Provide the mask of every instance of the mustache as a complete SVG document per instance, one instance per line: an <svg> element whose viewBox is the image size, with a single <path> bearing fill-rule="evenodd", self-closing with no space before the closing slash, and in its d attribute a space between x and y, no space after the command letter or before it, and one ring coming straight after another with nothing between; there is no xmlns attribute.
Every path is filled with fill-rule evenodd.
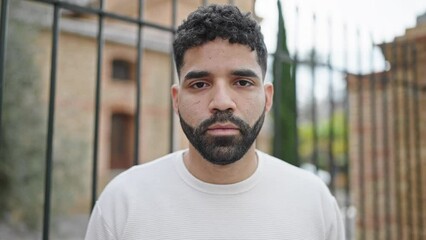
<svg viewBox="0 0 426 240"><path fill-rule="evenodd" d="M239 118L233 115L232 111L226 110L228 111L218 111L214 113L211 117L205 120L195 129L195 133L198 134L204 134L210 126L216 123L219 123L230 122L236 125L243 134L250 130L250 126L246 122Z"/></svg>

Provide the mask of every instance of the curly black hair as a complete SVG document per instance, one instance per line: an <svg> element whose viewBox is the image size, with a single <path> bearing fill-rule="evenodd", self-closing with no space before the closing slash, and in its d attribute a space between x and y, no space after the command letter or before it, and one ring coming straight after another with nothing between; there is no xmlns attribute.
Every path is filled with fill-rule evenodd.
<svg viewBox="0 0 426 240"><path fill-rule="evenodd" d="M243 14L237 7L230 5L219 5L213 4L208 6L200 7L189 15L187 19L178 27L176 37L173 43L174 56L177 70L179 74L183 63L184 54L187 50L201 45L207 42L212 41L219 37L220 38L227 40L231 43L236 43L249 46L252 51L256 50L257 56L257 60L262 70L264 78L267 66L267 51L260 28L257 22L252 18L250 13Z"/></svg>

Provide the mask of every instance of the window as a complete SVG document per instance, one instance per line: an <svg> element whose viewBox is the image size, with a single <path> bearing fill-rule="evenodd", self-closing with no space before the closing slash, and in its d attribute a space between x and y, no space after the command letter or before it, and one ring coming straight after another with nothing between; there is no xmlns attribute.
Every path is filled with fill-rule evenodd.
<svg viewBox="0 0 426 240"><path fill-rule="evenodd" d="M134 145L134 119L131 115L123 113L113 113L111 121L111 141L110 152L111 150L110 159L110 165L111 169L126 169L132 166L132 160Z"/></svg>
<svg viewBox="0 0 426 240"><path fill-rule="evenodd" d="M117 59L114 59L112 62L112 76L113 80L118 81L129 81L132 79L131 68L132 70L132 65L129 61Z"/></svg>

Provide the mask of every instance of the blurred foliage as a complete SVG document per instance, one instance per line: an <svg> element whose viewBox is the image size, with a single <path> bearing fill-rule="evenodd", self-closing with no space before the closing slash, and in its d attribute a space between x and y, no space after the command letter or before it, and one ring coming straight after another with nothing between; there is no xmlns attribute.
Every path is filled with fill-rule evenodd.
<svg viewBox="0 0 426 240"><path fill-rule="evenodd" d="M34 40L35 29L10 19L8 27L5 73L3 97L3 105L1 133L0 170L0 210L2 214L8 213L12 222L24 221L31 228L36 227L42 212L43 200L43 174L44 144L46 124L41 109L40 78L33 59L34 52L31 44Z"/></svg>
<svg viewBox="0 0 426 240"><path fill-rule="evenodd" d="M319 122L317 127L318 141L318 145L319 167L323 169L328 169L329 149L329 142L330 130L332 124L333 126L333 153L336 164L343 167L344 163L345 145L344 138L346 130L344 126L344 113L341 111L336 111L332 118L333 119L325 119ZM310 121L299 125L299 139L300 143L299 148L299 152L302 162L309 162L313 152L313 125Z"/></svg>
<svg viewBox="0 0 426 240"><path fill-rule="evenodd" d="M35 57L41 49L37 47L37 38L41 29L32 24L27 24L16 20L11 16L8 24L5 75L3 93L2 122L0 136L0 221L4 221L13 226L35 230L41 227L44 202L44 187L47 126L47 103L42 100L42 87L49 86L42 82L39 63L36 62ZM82 165L83 155L87 155L88 146L82 142L74 135L69 133L55 122L54 140L52 192L52 217L64 214L81 191L82 185L82 169L86 166ZM18 7L18 1L14 1L10 7Z"/></svg>

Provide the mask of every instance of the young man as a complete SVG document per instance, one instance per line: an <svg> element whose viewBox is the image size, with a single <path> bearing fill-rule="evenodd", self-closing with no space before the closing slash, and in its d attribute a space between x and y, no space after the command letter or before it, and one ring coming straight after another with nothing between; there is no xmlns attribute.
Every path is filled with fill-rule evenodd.
<svg viewBox="0 0 426 240"><path fill-rule="evenodd" d="M262 126L265 115L272 107L273 86L263 81L266 70L267 53L258 24L247 14L242 14L236 7L213 5L196 9L179 28L174 45L175 61L179 76L179 84L172 87L173 107L179 115L182 128L190 143L188 149L176 152L146 164L134 167L115 178L105 189L94 208L85 239L150 239L244 239L339 240L344 239L342 222L336 202L324 184L315 176L255 149L255 140Z"/></svg>

